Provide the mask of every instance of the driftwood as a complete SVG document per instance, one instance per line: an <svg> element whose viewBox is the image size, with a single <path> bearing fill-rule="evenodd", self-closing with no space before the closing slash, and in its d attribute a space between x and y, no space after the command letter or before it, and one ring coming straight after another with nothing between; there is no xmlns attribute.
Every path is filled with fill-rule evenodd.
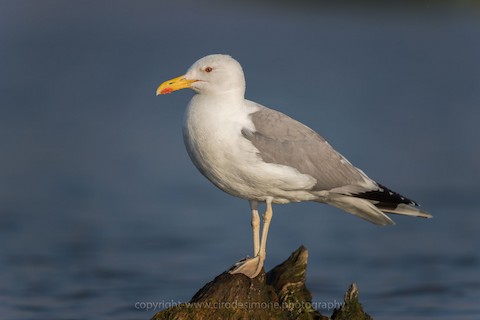
<svg viewBox="0 0 480 320"><path fill-rule="evenodd" d="M256 278L251 279L241 274L232 275L227 272L222 273L198 291L189 302L160 311L151 320L170 319L265 319L303 319L344 320L349 319L362 320L373 319L364 312L361 305L358 301L358 290L355 284L351 285L345 295L344 302L339 308L335 310L330 318L322 315L312 307L312 297L306 286L306 269L308 257L308 250L302 246L285 261L267 273L263 270Z"/></svg>

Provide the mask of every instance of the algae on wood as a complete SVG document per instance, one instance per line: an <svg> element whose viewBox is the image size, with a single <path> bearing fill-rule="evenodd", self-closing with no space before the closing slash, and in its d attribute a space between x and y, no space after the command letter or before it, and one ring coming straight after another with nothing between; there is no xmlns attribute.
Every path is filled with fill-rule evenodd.
<svg viewBox="0 0 480 320"><path fill-rule="evenodd" d="M308 257L308 252L306 248L301 246L285 261L267 273L263 270L256 278L251 279L241 274L231 274L224 272L208 283L193 296L190 302L181 304L159 312L151 320L170 319L223 319L303 319L307 320L312 319L330 320L312 307L312 297L306 286L306 269ZM331 318L335 320L352 319L372 319L364 313L358 301L358 291L354 285L355 290L349 290L345 297L345 304L335 311ZM355 318L348 318L349 315L355 315ZM337 312L336 318L332 318ZM365 317L361 317L362 313Z"/></svg>

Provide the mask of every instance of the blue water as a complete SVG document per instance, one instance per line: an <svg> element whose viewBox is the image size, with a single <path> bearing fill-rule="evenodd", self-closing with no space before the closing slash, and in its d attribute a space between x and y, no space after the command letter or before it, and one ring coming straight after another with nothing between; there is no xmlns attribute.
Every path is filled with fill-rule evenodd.
<svg viewBox="0 0 480 320"><path fill-rule="evenodd" d="M250 211L246 202L221 193L197 172L184 150L181 134L182 113L192 93L186 91L156 98L154 92L159 83L181 74L197 59L209 53L230 53L245 66L248 98L289 114L320 132L344 155L373 178L421 203L435 218L428 220L394 217L398 225L380 228L325 205L306 203L275 206L268 246L267 270L281 262L302 243L309 249L308 284L316 304L340 301L350 282L357 282L365 309L376 319L480 319L480 262L479 237L480 144L478 124L480 117L480 21L477 9L457 6L333 7L309 1L228 5L222 2L168 1L17 1L0 1L0 318L5 319L149 319L157 310L147 310L147 301L165 306L189 300L198 288L251 251Z"/></svg>

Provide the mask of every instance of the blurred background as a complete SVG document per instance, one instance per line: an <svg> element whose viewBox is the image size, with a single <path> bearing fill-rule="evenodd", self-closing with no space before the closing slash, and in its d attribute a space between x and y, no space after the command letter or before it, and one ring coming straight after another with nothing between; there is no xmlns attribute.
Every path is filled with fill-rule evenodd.
<svg viewBox="0 0 480 320"><path fill-rule="evenodd" d="M184 110L193 93L186 90L167 96L154 97L159 83L184 73L194 61L210 53L229 53L243 65L247 81L247 98L286 113L319 132L352 163L386 186L418 201L435 218L430 220L396 217L397 226L378 227L331 207L314 203L276 205L268 243L267 270L281 262L302 243L309 249L308 285L315 303L341 301L350 282L357 282L363 307L376 319L479 319L480 311L479 195L480 185L480 7L465 1L396 2L388 6L376 1L338 6L318 1L249 1L234 3L223 1L48 1L1 0L0 9L0 316L5 319L149 319L157 310L142 308L137 302L163 302L165 306L189 300L200 287L252 251L249 203L220 192L197 172L184 149L181 131ZM328 316L333 310L320 310Z"/></svg>

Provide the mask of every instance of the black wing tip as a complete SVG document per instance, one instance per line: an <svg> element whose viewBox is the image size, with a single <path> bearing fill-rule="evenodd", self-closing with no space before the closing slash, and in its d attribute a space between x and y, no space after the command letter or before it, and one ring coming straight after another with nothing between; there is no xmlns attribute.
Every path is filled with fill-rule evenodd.
<svg viewBox="0 0 480 320"><path fill-rule="evenodd" d="M391 207L389 206L395 207L399 204L405 204L416 207L419 207L419 204L415 201L408 198L386 187L381 184L377 183L379 188L377 190L373 190L353 195L353 196L367 200L378 201L378 204L384 207Z"/></svg>

